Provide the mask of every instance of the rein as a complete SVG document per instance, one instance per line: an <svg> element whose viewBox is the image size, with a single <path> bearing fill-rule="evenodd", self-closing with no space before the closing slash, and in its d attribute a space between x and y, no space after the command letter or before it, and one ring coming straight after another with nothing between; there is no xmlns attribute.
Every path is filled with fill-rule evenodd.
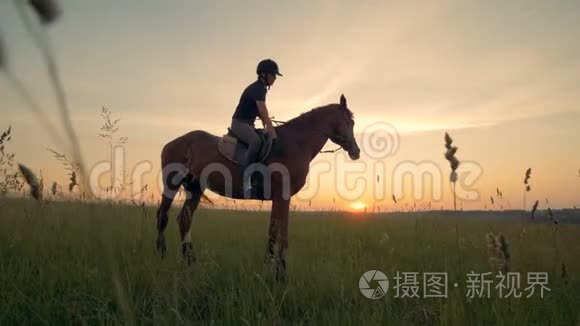
<svg viewBox="0 0 580 326"><path fill-rule="evenodd" d="M321 151L318 153L334 153L342 149L343 149L343 148L339 146L340 147L335 148L337 149L331 150L327 150Z"/></svg>
<svg viewBox="0 0 580 326"><path fill-rule="evenodd" d="M344 148L343 147L339 145L339 147L333 150L327 150L321 151L318 153L335 153L340 150ZM274 124L275 122L277 126L282 125L286 123L286 121L277 120L271 119L271 120ZM328 138L332 141L333 136Z"/></svg>

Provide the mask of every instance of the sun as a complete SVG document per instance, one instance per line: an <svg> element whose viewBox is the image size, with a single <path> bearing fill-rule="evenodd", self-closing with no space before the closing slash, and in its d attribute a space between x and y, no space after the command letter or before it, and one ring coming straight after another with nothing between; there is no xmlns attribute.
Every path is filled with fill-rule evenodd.
<svg viewBox="0 0 580 326"><path fill-rule="evenodd" d="M362 211L366 209L367 207L367 205L365 203L358 201L354 202L353 201L350 205L350 208L356 211Z"/></svg>

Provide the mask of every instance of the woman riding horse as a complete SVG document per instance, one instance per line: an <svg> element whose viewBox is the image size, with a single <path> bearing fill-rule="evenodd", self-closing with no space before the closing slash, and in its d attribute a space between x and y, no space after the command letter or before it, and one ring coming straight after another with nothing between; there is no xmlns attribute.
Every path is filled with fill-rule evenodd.
<svg viewBox="0 0 580 326"><path fill-rule="evenodd" d="M258 79L245 88L241 96L231 122L231 130L237 138L248 144L247 152L244 161L241 163L244 168L253 163L256 159L261 144L261 140L256 131L254 124L256 117L260 117L270 137L273 141L278 137L273 126L265 103L267 91L274 83L277 77L282 75L276 62L270 59L266 59L259 62L256 71ZM252 188L252 182L245 183Z"/></svg>
<svg viewBox="0 0 580 326"><path fill-rule="evenodd" d="M261 164L266 167L263 183L269 190L263 198L272 202L266 250L266 258L275 264L277 279L285 279L287 264L286 255L288 248L288 221L291 197L303 188L306 182L311 161L316 157L328 140L338 145L347 152L349 157L354 160L359 159L360 151L354 136L354 124L353 113L348 107L346 97L342 94L338 103L333 103L310 110L274 128L269 118L264 101L267 87L272 85L279 72L276 64L267 60L257 66L259 79L244 91L232 123L235 132L250 144L255 141L253 123L257 113L265 124L271 137L278 137L278 151L272 152ZM244 188L245 171L237 164L225 157L218 149L219 137L202 130L194 130L172 140L163 147L161 154L161 160L163 191L157 215L157 248L163 258L167 252L164 232L168 223L168 212L178 190L183 186L187 195L178 217L183 259L190 265L195 259L190 233L193 216L206 189L225 197L237 199L249 199ZM238 118L242 118L245 122L237 123ZM274 249L278 243L278 252Z"/></svg>

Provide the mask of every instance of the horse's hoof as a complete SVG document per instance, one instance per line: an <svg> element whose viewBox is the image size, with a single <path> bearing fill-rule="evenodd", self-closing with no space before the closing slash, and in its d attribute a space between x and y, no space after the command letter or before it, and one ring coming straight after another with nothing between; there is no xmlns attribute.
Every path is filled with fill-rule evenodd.
<svg viewBox="0 0 580 326"><path fill-rule="evenodd" d="M276 262L276 256L273 250L267 249L264 256L264 264L275 264Z"/></svg>
<svg viewBox="0 0 580 326"><path fill-rule="evenodd" d="M192 264L196 262L196 257L193 251L192 244L193 243L186 243L182 244L182 254L184 261L188 267L192 265Z"/></svg>

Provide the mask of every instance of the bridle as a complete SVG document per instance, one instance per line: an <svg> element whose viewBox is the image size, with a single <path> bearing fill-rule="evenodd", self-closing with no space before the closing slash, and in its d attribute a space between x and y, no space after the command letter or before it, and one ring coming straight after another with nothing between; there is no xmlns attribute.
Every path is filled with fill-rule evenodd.
<svg viewBox="0 0 580 326"><path fill-rule="evenodd" d="M339 136L329 136L328 138L334 143L338 145L339 145L339 147L333 150L330 150L320 151L320 153L334 153L342 149L348 151L347 147L351 147L345 145L347 142L348 141L346 136L342 136L338 135Z"/></svg>

